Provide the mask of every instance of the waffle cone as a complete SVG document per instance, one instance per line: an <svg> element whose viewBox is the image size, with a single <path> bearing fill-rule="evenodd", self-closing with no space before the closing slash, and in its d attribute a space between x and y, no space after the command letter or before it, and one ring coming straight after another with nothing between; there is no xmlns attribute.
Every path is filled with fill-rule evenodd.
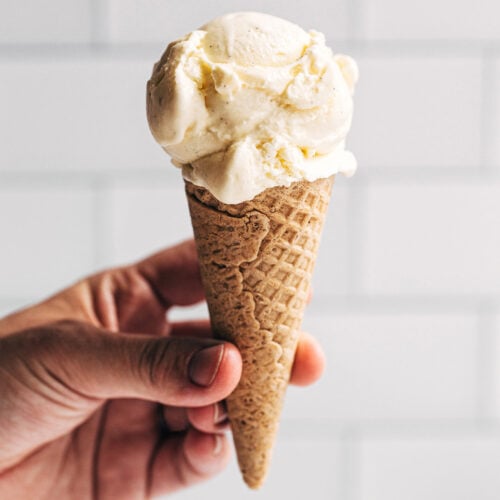
<svg viewBox="0 0 500 500"><path fill-rule="evenodd" d="M290 376L305 306L309 295L311 278L334 177L311 182L301 181L286 187L278 187L267 189L250 201L232 205L221 203L205 189L186 182L186 191L200 264L200 268L212 324L216 337L230 341L239 348L243 361L243 371L240 383L227 400L228 413L241 472L247 485L252 488L260 487L266 475L278 426L284 397Z"/></svg>

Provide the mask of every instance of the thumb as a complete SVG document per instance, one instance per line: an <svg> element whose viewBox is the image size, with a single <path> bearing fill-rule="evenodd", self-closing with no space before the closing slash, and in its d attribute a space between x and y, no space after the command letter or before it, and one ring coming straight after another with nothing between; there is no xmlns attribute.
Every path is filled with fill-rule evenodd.
<svg viewBox="0 0 500 500"><path fill-rule="evenodd" d="M92 399L135 398L159 402L166 405L193 407L209 405L223 399L230 394L237 384L241 374L241 357L236 347L228 343L212 339L190 338L170 338L128 334L111 333L88 324L71 321L64 321L3 338L0 359L10 351L11 358L22 359L25 366L31 363L30 372L37 371L38 382L54 384L60 398L62 388L73 393L71 399L76 395Z"/></svg>

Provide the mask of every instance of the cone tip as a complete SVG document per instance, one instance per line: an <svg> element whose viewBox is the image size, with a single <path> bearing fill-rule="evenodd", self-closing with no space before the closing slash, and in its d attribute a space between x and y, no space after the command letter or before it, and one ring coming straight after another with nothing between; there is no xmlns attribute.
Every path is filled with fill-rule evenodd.
<svg viewBox="0 0 500 500"><path fill-rule="evenodd" d="M260 489L262 486L264 482L265 478L265 474L261 475L253 475L245 474L243 471L243 477L244 481L248 487L252 490L256 491Z"/></svg>

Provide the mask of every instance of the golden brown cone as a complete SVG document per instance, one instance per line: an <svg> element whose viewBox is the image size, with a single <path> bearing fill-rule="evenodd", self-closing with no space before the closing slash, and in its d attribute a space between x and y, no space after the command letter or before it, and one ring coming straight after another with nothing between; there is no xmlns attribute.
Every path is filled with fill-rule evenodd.
<svg viewBox="0 0 500 500"><path fill-rule="evenodd" d="M216 336L234 343L240 350L243 361L243 371L239 385L226 401L241 473L248 486L255 489L261 486L266 476L278 427L284 397L290 376L304 311L310 288L311 278L334 177L311 182L301 181L286 187L278 187L267 189L250 201L232 205L221 203L205 189L186 182L186 189L200 265L212 326Z"/></svg>

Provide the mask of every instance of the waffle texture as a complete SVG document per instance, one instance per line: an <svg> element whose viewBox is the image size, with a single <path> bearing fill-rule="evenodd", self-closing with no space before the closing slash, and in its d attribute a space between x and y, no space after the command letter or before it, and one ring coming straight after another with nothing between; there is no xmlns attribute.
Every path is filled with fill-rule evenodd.
<svg viewBox="0 0 500 500"><path fill-rule="evenodd" d="M186 191L212 326L217 337L234 343L240 350L243 360L243 371L239 385L226 401L240 469L247 485L252 488L260 487L267 473L277 430L284 397L290 376L305 306L309 295L311 278L334 177L310 182L297 182L288 187L278 187L267 189L250 201L232 205L221 203L205 189L186 182Z"/></svg>

